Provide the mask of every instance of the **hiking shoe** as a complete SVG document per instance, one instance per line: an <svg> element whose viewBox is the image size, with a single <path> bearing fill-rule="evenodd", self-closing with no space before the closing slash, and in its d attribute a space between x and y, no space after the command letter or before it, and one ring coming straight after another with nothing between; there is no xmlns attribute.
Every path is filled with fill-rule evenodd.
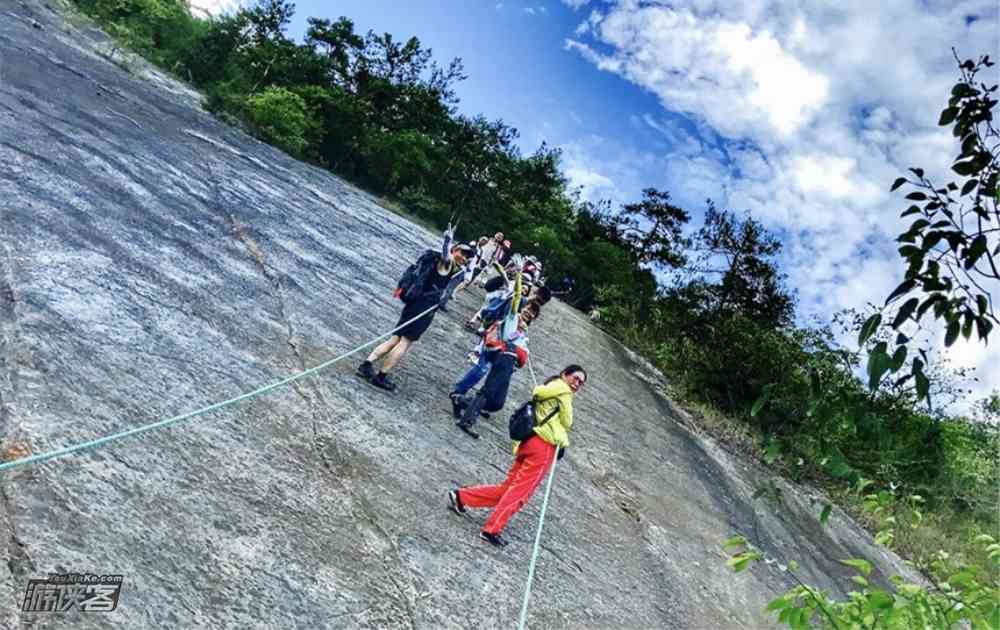
<svg viewBox="0 0 1000 630"><path fill-rule="evenodd" d="M372 385L390 392L396 391L397 385L389 379L387 374L383 372L378 372L371 380Z"/></svg>
<svg viewBox="0 0 1000 630"><path fill-rule="evenodd" d="M461 421L455 423L457 427L474 439L480 439L480 434L473 429L475 423L470 423L468 424Z"/></svg>
<svg viewBox="0 0 1000 630"><path fill-rule="evenodd" d="M479 535L481 539L499 548L502 548L508 545L508 541L499 534L494 534L483 531L480 531Z"/></svg>
<svg viewBox="0 0 1000 630"><path fill-rule="evenodd" d="M371 362L366 360L362 363L361 363L357 370L357 375L362 378L371 381L375 376L375 372L373 366Z"/></svg>
<svg viewBox="0 0 1000 630"><path fill-rule="evenodd" d="M448 494L450 507L455 513L462 515L466 514L466 509L460 499L457 489L449 490Z"/></svg>
<svg viewBox="0 0 1000 630"><path fill-rule="evenodd" d="M489 419L491 414L488 412L484 411L480 411L480 417L484 418L485 419Z"/></svg>

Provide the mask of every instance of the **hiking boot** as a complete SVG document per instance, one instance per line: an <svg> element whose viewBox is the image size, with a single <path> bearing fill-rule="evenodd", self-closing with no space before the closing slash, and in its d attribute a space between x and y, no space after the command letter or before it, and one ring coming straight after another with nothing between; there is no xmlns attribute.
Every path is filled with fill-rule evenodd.
<svg viewBox="0 0 1000 630"><path fill-rule="evenodd" d="M372 385L390 392L396 391L397 385L389 379L387 374L383 372L378 372L371 380Z"/></svg>
<svg viewBox="0 0 1000 630"><path fill-rule="evenodd" d="M375 376L375 372L373 368L373 365L370 361L366 360L362 363L361 363L357 370L357 375L363 379L371 381Z"/></svg>
<svg viewBox="0 0 1000 630"><path fill-rule="evenodd" d="M466 423L461 420L456 423L456 427L457 427L474 439L480 439L480 434L474 430L474 423Z"/></svg>
<svg viewBox="0 0 1000 630"><path fill-rule="evenodd" d="M466 509L460 499L457 489L449 490L448 494L450 507L455 513L462 515L466 514Z"/></svg>
<svg viewBox="0 0 1000 630"><path fill-rule="evenodd" d="M502 548L508 545L508 541L502 537L499 533L495 534L489 533L484 531L480 531L479 535L481 539L499 548Z"/></svg>
<svg viewBox="0 0 1000 630"><path fill-rule="evenodd" d="M463 400L465 407L461 416L461 422L469 427L473 426L478 420L480 414L483 410L486 403L486 396L480 392L475 395L471 400L467 399Z"/></svg>

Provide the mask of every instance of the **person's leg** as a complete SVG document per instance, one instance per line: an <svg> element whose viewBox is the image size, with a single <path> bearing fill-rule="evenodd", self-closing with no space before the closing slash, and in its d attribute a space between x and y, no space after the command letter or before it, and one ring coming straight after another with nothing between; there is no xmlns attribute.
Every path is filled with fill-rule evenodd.
<svg viewBox="0 0 1000 630"><path fill-rule="evenodd" d="M513 481L519 476L523 458L516 456L502 484L464 487L457 490L460 502L463 506L479 508L495 506Z"/></svg>
<svg viewBox="0 0 1000 630"><path fill-rule="evenodd" d="M372 363L376 361L389 352L400 343L404 339L396 335L393 335L387 340L375 348L366 359L367 362Z"/></svg>
<svg viewBox="0 0 1000 630"><path fill-rule="evenodd" d="M399 337L397 342L390 350L383 363L381 371L383 373L390 371L396 366L411 346L413 342L406 337Z"/></svg>
<svg viewBox="0 0 1000 630"><path fill-rule="evenodd" d="M465 375L455 386L453 392L460 395L464 395L484 377L490 370L490 364L487 358L487 352L481 351L477 364L471 367Z"/></svg>
<svg viewBox="0 0 1000 630"><path fill-rule="evenodd" d="M556 448L538 437L534 437L520 444L518 455L523 457L522 464L518 467L517 474L509 483L507 489L499 500L482 528L482 532L495 535L501 532L511 517L525 505L550 469L556 453Z"/></svg>
<svg viewBox="0 0 1000 630"><path fill-rule="evenodd" d="M457 423L460 427L471 428L478 422L480 412L483 410L487 400L486 394L480 391L470 400L465 396L468 403L463 412L461 418Z"/></svg>

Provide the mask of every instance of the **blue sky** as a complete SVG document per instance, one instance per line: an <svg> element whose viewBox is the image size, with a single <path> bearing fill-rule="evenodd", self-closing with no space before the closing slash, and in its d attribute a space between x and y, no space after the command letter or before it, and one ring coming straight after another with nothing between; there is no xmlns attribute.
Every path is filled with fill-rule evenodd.
<svg viewBox="0 0 1000 630"><path fill-rule="evenodd" d="M966 56L1000 52L1000 32L996 0L843 0L839 2L775 0L537 0L530 2L459 0L412 2L381 0L301 1L290 33L301 37L308 17L351 17L358 31L386 31L402 39L415 34L442 64L461 56L469 79L458 86L462 112L501 118L521 131L521 149L530 153L544 140L563 150L563 171L590 199L636 200L647 185L666 190L699 221L707 196L729 210L748 210L784 239L782 265L799 297L799 319L827 319L836 310L881 302L903 276L893 239L904 227L898 218L902 196L888 193L889 184L910 166L921 166L942 184L950 180L948 167L957 150L953 137L935 124L957 74L951 48ZM1000 387L1000 363L983 344L960 342L947 353L954 366L978 366L977 396ZM208 5L232 4L233 0L195 0Z"/></svg>

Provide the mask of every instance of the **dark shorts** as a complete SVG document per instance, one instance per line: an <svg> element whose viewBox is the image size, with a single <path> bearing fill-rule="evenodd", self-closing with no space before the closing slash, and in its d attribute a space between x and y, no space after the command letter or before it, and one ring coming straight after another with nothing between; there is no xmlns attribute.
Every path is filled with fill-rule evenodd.
<svg viewBox="0 0 1000 630"><path fill-rule="evenodd" d="M395 332L394 334L408 339L412 341L417 341L429 327L433 320L436 310L435 310L410 323L403 328ZM431 302L419 300L405 305L400 317L397 323L397 327L412 319L433 306L437 304L436 300Z"/></svg>

